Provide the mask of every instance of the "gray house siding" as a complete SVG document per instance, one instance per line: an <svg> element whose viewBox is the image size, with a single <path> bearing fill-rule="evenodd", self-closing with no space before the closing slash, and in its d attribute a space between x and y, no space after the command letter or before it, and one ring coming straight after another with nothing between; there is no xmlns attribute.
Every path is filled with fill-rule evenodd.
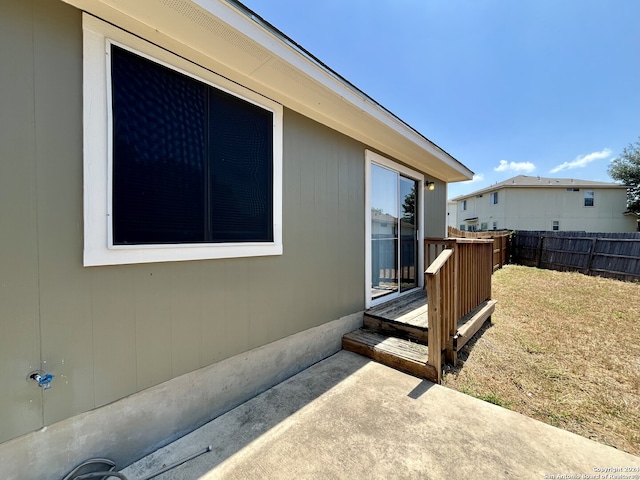
<svg viewBox="0 0 640 480"><path fill-rule="evenodd" d="M46 0L0 2L0 60L4 72L0 77L0 196L0 264L0 385L0 442L109 403L194 370L364 309L364 145L287 109L284 116L284 252L283 256L83 268L82 139L82 35L81 12L62 3ZM28 372L42 366L56 375L50 390L44 392L26 379Z"/></svg>
<svg viewBox="0 0 640 480"><path fill-rule="evenodd" d="M434 191L425 190L425 204L424 213L425 237L430 238L443 238L447 236L447 213L445 208L441 207L446 204L447 189L446 183L439 180L429 178L429 180L434 181L435 185Z"/></svg>
<svg viewBox="0 0 640 480"><path fill-rule="evenodd" d="M52 223L44 217L49 213L48 197L44 191L37 188L52 171L46 161L66 149L65 143L81 144L81 131L72 132L63 128L70 118L80 119L81 108L64 108L66 99L59 86L55 88L59 75L70 81L71 94L77 97L81 76L77 58L81 54L80 31L76 28L80 15L71 9L50 9L34 8L33 2L0 2L0 61L3 66L0 82L0 143L2 150L0 158L0 265L0 381L3 385L0 401L0 442L43 425L42 394L38 388L34 389L25 380L30 370L40 367L41 343L41 303L49 297L39 295L51 279L40 275L40 255L49 251L57 243L57 236L47 232L47 237L39 237L39 231ZM59 46L52 59L46 58L50 50L49 37ZM58 201L74 196L73 192L62 190L58 192ZM57 218L59 228L69 227L64 218ZM59 280L59 288L70 289L74 286ZM83 244L71 234L70 241L79 247ZM62 156L59 163L66 163L75 159ZM71 225L72 232L79 235L80 227ZM59 68L52 69L50 64L57 59ZM47 14L51 14L51 23L44 21ZM51 128L42 130L42 126L49 123ZM74 98L71 105L78 105L78 100ZM81 183L81 175L74 179ZM73 22L69 26L69 13Z"/></svg>

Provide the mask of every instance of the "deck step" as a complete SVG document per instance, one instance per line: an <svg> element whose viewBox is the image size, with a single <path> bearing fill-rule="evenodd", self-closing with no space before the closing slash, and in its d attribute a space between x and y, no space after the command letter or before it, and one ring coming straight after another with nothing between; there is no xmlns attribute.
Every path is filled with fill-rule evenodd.
<svg viewBox="0 0 640 480"><path fill-rule="evenodd" d="M387 335L409 340L426 345L428 344L428 327L426 323L426 311L424 315L425 319L424 324L419 324L409 323L405 321L378 317L365 312L363 318L363 325L367 328Z"/></svg>
<svg viewBox="0 0 640 480"><path fill-rule="evenodd" d="M364 327L374 330L387 335L410 340L424 344L428 344L428 308L426 294L422 289L384 304L372 308L365 311L363 318Z"/></svg>
<svg viewBox="0 0 640 480"><path fill-rule="evenodd" d="M397 319L401 316L411 312L416 309L427 304L426 292L423 290L416 290L398 297L390 301L373 307L367 310L368 313L379 317Z"/></svg>
<svg viewBox="0 0 640 480"><path fill-rule="evenodd" d="M475 309L465 316L460 319L457 325L457 333L454 345L456 352L460 350L480 329L487 319L491 317L494 312L497 301L495 300L487 300L481 304Z"/></svg>
<svg viewBox="0 0 640 480"><path fill-rule="evenodd" d="M387 336L362 327L343 336L342 345L344 349L370 358L378 362L401 371L432 381L437 381L437 373L434 367L427 364L428 356L428 347L408 340Z"/></svg>

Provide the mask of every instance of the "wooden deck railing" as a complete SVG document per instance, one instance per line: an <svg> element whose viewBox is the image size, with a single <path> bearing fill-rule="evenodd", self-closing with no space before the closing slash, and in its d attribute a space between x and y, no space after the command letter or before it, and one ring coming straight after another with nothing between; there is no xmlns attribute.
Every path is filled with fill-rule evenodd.
<svg viewBox="0 0 640 480"><path fill-rule="evenodd" d="M453 294L455 273L454 268L454 263L451 259L453 255L453 249L444 249L425 271L428 303L428 317L429 321L428 338L428 363L436 370L436 383L441 383L442 361L442 349L446 344L449 333L449 327L454 318Z"/></svg>
<svg viewBox="0 0 640 480"><path fill-rule="evenodd" d="M493 258L493 269L494 271L500 268L508 262L511 248L511 241L513 232L509 230L494 230L477 232L465 231L460 230L450 226L449 225L447 234L448 238L463 238L486 239L491 239L494 241Z"/></svg>
<svg viewBox="0 0 640 480"><path fill-rule="evenodd" d="M493 270L493 240L458 238L456 239L425 239L425 263L429 262L425 272L425 283L427 291L429 328L428 332L429 356L429 364L436 369L439 383L441 379L442 353L443 349L448 361L455 359L454 338L457 332L457 323L463 317L491 298L491 277Z"/></svg>

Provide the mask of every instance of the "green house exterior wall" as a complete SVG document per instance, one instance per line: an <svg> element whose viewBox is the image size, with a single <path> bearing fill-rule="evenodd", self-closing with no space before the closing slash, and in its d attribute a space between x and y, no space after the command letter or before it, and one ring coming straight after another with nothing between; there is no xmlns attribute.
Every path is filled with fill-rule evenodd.
<svg viewBox="0 0 640 480"><path fill-rule="evenodd" d="M0 8L0 126L0 356L0 443L25 433L96 408L180 375L364 309L364 145L285 108L284 118L283 256L83 268L82 30L81 11L62 3L46 0L0 1ZM26 379L28 372L41 366L56 375L50 390L44 392Z"/></svg>

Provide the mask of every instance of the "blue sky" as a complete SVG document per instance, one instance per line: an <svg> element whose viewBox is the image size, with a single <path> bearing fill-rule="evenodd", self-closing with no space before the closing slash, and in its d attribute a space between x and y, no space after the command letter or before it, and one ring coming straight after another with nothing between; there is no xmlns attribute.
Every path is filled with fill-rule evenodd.
<svg viewBox="0 0 640 480"><path fill-rule="evenodd" d="M244 4L475 172L475 181L449 185L449 198L467 193L520 174L608 181L607 167L623 148L640 137L640 0L248 0Z"/></svg>

